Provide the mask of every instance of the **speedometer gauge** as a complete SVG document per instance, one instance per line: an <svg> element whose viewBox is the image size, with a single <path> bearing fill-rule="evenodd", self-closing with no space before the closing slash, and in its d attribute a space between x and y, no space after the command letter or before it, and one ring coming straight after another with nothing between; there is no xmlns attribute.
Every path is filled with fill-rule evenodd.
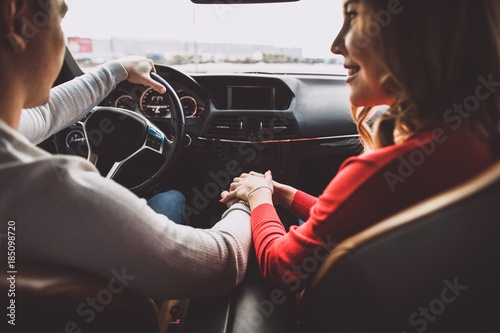
<svg viewBox="0 0 500 333"><path fill-rule="evenodd" d="M193 97L189 96L184 96L180 98L180 100L183 110L185 117L193 117L197 112L197 110L198 106L196 101Z"/></svg>
<svg viewBox="0 0 500 333"><path fill-rule="evenodd" d="M140 109L146 116L150 117L159 118L163 118L170 114L172 108L169 97L167 95L163 95L159 93L152 88L149 88L143 92L140 101Z"/></svg>

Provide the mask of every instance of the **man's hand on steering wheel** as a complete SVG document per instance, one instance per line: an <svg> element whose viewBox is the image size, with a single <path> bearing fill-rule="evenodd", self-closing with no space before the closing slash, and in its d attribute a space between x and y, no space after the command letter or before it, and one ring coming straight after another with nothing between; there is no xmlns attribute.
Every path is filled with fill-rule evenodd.
<svg viewBox="0 0 500 333"><path fill-rule="evenodd" d="M156 71L154 64L152 60L142 56L127 56L117 60L124 67L128 74L127 80L133 83L137 84L141 84L152 87L153 89L162 94L166 93L166 88L161 84L151 78L150 73Z"/></svg>

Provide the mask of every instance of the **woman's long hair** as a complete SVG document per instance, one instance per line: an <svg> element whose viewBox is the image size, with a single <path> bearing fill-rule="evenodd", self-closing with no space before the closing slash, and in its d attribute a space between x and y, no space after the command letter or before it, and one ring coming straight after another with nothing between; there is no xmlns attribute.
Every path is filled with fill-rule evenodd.
<svg viewBox="0 0 500 333"><path fill-rule="evenodd" d="M403 1L400 8L389 7L390 0L359 0L364 7L360 27L362 33L370 37L370 43L386 68L387 75L382 79L381 85L385 91L395 97L395 101L388 110L378 121L372 132L365 122L370 114L371 108L353 108L353 116L366 149L394 145L394 130L406 136L447 124L458 128L462 121L471 125L475 135L489 142L498 155L500 131L500 2L496 0L431 0ZM462 107L462 113L455 112Z"/></svg>

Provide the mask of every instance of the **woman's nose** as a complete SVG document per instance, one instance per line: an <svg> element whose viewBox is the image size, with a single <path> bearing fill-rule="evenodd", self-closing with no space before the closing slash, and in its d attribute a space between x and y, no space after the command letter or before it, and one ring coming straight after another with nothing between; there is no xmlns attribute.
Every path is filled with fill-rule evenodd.
<svg viewBox="0 0 500 333"><path fill-rule="evenodd" d="M331 48L331 52L338 55L342 55L345 56L346 54L345 41L341 31L337 36L333 42Z"/></svg>

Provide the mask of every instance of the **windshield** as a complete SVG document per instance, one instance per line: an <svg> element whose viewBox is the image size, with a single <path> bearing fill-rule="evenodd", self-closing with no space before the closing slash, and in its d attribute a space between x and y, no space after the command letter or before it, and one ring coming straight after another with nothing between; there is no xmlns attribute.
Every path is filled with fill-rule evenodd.
<svg viewBox="0 0 500 333"><path fill-rule="evenodd" d="M168 65L185 72L192 73L247 72L346 74L342 65L342 58L331 53L330 46L342 24L341 0L305 0L289 3L241 5L235 0L233 5L197 5L188 0L145 0L134 2L119 0L65 0L70 9L62 23L69 49L83 70L88 70L108 60L127 55L143 55L153 59L156 63Z"/></svg>

